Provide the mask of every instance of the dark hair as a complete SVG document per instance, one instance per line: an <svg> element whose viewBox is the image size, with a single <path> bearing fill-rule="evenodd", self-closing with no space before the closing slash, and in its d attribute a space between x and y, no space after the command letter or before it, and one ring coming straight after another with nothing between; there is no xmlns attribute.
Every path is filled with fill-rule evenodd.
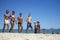
<svg viewBox="0 0 60 40"><path fill-rule="evenodd" d="M22 13L19 14L22 15Z"/></svg>
<svg viewBox="0 0 60 40"><path fill-rule="evenodd" d="M9 10L6 10L6 13L9 13Z"/></svg>
<svg viewBox="0 0 60 40"><path fill-rule="evenodd" d="M15 13L15 11L12 11L13 16Z"/></svg>
<svg viewBox="0 0 60 40"><path fill-rule="evenodd" d="M37 23L40 23L38 20Z"/></svg>

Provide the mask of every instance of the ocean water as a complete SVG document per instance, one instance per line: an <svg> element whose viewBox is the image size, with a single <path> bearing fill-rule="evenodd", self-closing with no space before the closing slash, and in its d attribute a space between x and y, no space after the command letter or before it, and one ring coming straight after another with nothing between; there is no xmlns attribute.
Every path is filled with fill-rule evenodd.
<svg viewBox="0 0 60 40"><path fill-rule="evenodd" d="M53 33L51 32L56 33L60 34L60 29L46 29L46 34L51 34ZM18 33L18 29L14 29L14 33ZM22 29L22 33L26 33L26 32L25 28L23 31ZM28 30L28 33L32 33L31 30ZM42 30L41 28L40 33L43 33L43 29ZM0 29L0 32L2 32L2 29ZM6 32L7 32L6 28L5 31Z"/></svg>

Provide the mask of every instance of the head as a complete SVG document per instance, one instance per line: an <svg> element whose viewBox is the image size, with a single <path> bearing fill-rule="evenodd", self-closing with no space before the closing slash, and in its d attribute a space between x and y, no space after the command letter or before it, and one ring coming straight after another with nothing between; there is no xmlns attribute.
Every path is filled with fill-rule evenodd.
<svg viewBox="0 0 60 40"><path fill-rule="evenodd" d="M22 15L22 13L20 13L20 18Z"/></svg>
<svg viewBox="0 0 60 40"><path fill-rule="evenodd" d="M6 14L10 13L9 12L9 10L6 10Z"/></svg>
<svg viewBox="0 0 60 40"><path fill-rule="evenodd" d="M15 11L12 11L12 15L16 14L15 13Z"/></svg>
<svg viewBox="0 0 60 40"><path fill-rule="evenodd" d="M38 20L37 22L38 26L40 23Z"/></svg>

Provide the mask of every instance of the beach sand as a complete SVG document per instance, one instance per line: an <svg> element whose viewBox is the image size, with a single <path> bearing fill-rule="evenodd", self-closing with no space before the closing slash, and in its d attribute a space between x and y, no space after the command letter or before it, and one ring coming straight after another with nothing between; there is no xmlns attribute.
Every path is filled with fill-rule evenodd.
<svg viewBox="0 0 60 40"><path fill-rule="evenodd" d="M40 34L28 33L0 33L0 40L60 40L60 34Z"/></svg>

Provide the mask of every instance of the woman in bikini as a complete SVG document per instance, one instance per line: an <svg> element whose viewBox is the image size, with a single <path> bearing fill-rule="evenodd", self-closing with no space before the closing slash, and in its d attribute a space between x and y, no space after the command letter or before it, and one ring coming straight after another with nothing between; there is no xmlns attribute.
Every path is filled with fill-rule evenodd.
<svg viewBox="0 0 60 40"><path fill-rule="evenodd" d="M12 11L12 15L10 15L11 22L10 20L11 27L9 31L9 32L13 32L13 30L15 19L15 14L14 16L15 12L16 11Z"/></svg>

